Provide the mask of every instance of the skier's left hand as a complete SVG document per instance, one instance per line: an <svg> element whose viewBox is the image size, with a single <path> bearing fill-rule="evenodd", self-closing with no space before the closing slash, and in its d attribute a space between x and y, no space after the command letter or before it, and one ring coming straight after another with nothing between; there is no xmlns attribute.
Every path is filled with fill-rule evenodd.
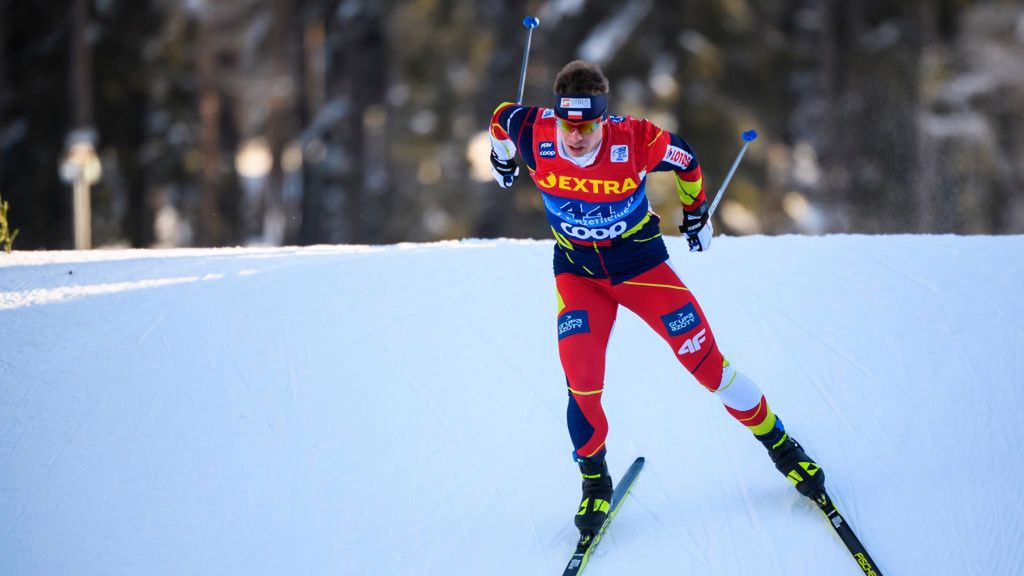
<svg viewBox="0 0 1024 576"><path fill-rule="evenodd" d="M707 212L707 204L705 203L699 209L689 212L684 211L684 223L679 226L680 232L686 234L688 241L690 252L707 251L710 247L711 240L713 235L713 226L709 219Z"/></svg>

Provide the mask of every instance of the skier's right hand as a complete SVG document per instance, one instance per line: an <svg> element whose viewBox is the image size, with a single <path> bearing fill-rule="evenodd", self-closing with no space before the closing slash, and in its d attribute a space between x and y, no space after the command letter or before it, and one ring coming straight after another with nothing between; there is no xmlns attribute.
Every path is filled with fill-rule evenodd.
<svg viewBox="0 0 1024 576"><path fill-rule="evenodd" d="M492 166L492 175L500 186L507 189L512 186L519 174L519 168L514 158L510 158L506 160L500 160L492 148L490 159Z"/></svg>

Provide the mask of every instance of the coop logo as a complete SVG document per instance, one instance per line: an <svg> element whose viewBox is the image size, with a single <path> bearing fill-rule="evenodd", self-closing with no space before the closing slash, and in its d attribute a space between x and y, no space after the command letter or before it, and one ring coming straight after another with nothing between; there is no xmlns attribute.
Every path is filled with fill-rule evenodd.
<svg viewBox="0 0 1024 576"><path fill-rule="evenodd" d="M588 312L583 310L568 311L558 317L558 336L559 340L575 334L585 333L589 332Z"/></svg>
<svg viewBox="0 0 1024 576"><path fill-rule="evenodd" d="M694 157L684 149L669 145L666 151L663 161L668 162L683 169L687 169Z"/></svg>
<svg viewBox="0 0 1024 576"><path fill-rule="evenodd" d="M553 141L544 141L539 143L539 156L547 158L555 157L556 154L555 149L555 145Z"/></svg>
<svg viewBox="0 0 1024 576"><path fill-rule="evenodd" d="M568 223L562 222L560 226L563 231L568 235L581 240L604 240L618 237L626 230L627 226L624 221L620 221L607 228L589 228L581 226L572 226Z"/></svg>
<svg viewBox="0 0 1024 576"><path fill-rule="evenodd" d="M668 314L660 316L668 332L669 336L678 336L695 328L701 324L701 318L697 313L693 303L689 303L680 309Z"/></svg>
<svg viewBox="0 0 1024 576"><path fill-rule="evenodd" d="M629 177L622 181L579 178L565 175L557 176L553 173L549 173L544 177L536 180L538 186L547 190L552 190L556 189L564 191L612 195L619 195L628 194L637 189L638 184L633 178Z"/></svg>
<svg viewBox="0 0 1024 576"><path fill-rule="evenodd" d="M702 328L696 335L689 339L687 339L677 352L680 355L697 352L701 349L701 345L706 339L706 330Z"/></svg>
<svg viewBox="0 0 1024 576"><path fill-rule="evenodd" d="M560 101L559 107L565 109L589 109L591 106L591 98L574 98L562 97Z"/></svg>
<svg viewBox="0 0 1024 576"><path fill-rule="evenodd" d="M612 145L610 152L610 158L612 163L624 163L628 161L629 155L629 149L627 145Z"/></svg>

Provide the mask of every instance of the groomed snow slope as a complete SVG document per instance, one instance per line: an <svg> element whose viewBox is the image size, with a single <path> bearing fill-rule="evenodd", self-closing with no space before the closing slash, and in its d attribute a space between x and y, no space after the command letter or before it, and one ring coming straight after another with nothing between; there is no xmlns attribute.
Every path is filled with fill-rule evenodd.
<svg viewBox="0 0 1024 576"><path fill-rule="evenodd" d="M0 254L0 575L147 574L543 575L560 573L574 545L578 479L564 422L566 392L557 357L550 241L468 241L455 243L366 247ZM1024 575L1024 302L1024 237L833 237L717 238L711 253L690 255L678 239L668 240L676 268L699 297L729 359L758 382L787 426L825 468L831 492L886 575ZM861 573L821 514L776 472L761 447L678 365L671 350L631 313L622 310L610 347L605 404L611 422L609 461L616 476L639 454L649 465L587 570L588 576L635 574L743 576L854 575Z"/></svg>

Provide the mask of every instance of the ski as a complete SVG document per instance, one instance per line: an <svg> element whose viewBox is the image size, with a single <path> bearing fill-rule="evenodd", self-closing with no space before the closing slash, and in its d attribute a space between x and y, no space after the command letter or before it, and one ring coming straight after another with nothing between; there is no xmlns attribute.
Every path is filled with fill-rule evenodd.
<svg viewBox="0 0 1024 576"><path fill-rule="evenodd" d="M815 500L819 507L850 552L858 563L865 576L883 576L875 564L845 518L840 514L833 501L826 492L821 492Z"/></svg>
<svg viewBox="0 0 1024 576"><path fill-rule="evenodd" d="M581 535L575 550L563 573L563 576L577 576L582 573L592 553L596 548L617 513L620 506L625 499L643 467L645 461L644 457L638 457L631 465L613 490L609 513L607 518L596 535L586 534Z"/></svg>

